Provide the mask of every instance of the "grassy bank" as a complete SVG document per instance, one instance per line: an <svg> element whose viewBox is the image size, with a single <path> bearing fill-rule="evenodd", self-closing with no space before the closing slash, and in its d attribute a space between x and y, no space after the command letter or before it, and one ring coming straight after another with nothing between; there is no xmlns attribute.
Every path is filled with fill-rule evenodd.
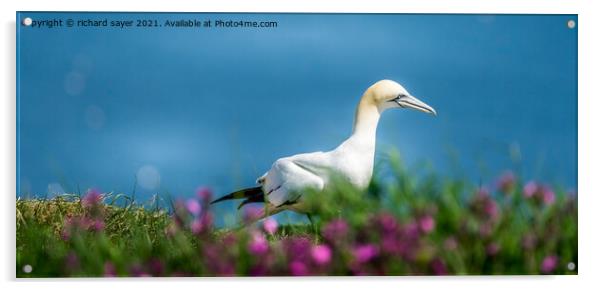
<svg viewBox="0 0 602 290"><path fill-rule="evenodd" d="M435 275L458 274L577 274L577 195L536 181L524 181L511 172L505 172L486 186L478 186L462 180L452 180L430 175L419 179L410 177L400 166L393 165L394 179L387 183L373 184L368 192L357 192L343 183L327 193L308 195L314 214L314 225L279 225L273 218L237 229L214 229L214 216L207 202L212 198L210 189L201 188L194 199L177 201L168 209L143 207L121 196L90 190L82 197L66 195L44 200L36 199L17 199L17 254L16 269L18 277L111 276L227 276L250 275ZM243 218L250 218L257 213L257 208L245 210ZM120 206L110 205L120 199Z"/></svg>

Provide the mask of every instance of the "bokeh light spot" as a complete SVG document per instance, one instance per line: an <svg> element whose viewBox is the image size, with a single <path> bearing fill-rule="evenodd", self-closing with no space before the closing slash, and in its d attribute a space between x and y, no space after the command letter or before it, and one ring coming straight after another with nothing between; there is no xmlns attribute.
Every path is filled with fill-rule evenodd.
<svg viewBox="0 0 602 290"><path fill-rule="evenodd" d="M156 189L160 184L160 174L158 170L154 167L150 165L145 165L138 169L136 176L138 185L145 189L150 190Z"/></svg>
<svg viewBox="0 0 602 290"><path fill-rule="evenodd" d="M47 191L48 195L52 196L64 194L66 193L62 186L57 182L52 183L48 184Z"/></svg>
<svg viewBox="0 0 602 290"><path fill-rule="evenodd" d="M95 105L91 105L86 108L85 115L85 120L88 127L95 130L99 130L100 129L104 126L106 117L104 111L99 107Z"/></svg>
<svg viewBox="0 0 602 290"><path fill-rule="evenodd" d="M72 96L76 96L82 93L85 88L85 78L82 74L78 72L73 71L69 73L68 73L65 77L64 85L66 93Z"/></svg>

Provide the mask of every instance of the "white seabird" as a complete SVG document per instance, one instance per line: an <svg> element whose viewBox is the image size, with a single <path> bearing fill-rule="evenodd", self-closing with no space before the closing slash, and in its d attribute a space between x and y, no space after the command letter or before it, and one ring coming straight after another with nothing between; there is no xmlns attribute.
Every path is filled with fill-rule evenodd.
<svg viewBox="0 0 602 290"><path fill-rule="evenodd" d="M301 213L308 213L303 202L303 193L311 190L319 192L328 187L335 176L342 178L360 190L367 190L373 171L377 126L382 112L391 108L409 108L436 115L436 111L428 105L408 93L406 89L396 82L389 80L381 80L369 87L362 96L356 110L355 119L351 136L332 151L307 153L277 159L266 173L256 180L260 186L240 190L224 196L211 203L232 199L246 199L239 205L239 209L246 204L256 202L267 202L266 206L261 218L278 213L284 210L290 210Z"/></svg>

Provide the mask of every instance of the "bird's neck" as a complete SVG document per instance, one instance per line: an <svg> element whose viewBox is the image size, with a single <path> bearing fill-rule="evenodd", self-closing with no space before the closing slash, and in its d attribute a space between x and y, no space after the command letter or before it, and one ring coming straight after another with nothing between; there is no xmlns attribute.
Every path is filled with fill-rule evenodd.
<svg viewBox="0 0 602 290"><path fill-rule="evenodd" d="M374 141L376 137L376 132L381 113L376 105L371 102L365 95L361 100L357 107L356 112L352 135L352 137L358 137L363 139L372 140Z"/></svg>
<svg viewBox="0 0 602 290"><path fill-rule="evenodd" d="M376 142L376 130L380 116L380 112L376 105L372 104L363 97L358 106L356 112L352 135L337 148L338 151L343 152L342 156L349 159L345 164L353 164L352 168L346 172L354 177L352 179L353 184L362 189L366 189L372 177Z"/></svg>

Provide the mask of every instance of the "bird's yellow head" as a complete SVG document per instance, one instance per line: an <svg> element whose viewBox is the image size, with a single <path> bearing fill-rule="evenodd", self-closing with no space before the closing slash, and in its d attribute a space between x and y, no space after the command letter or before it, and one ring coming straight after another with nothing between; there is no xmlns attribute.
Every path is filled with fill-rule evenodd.
<svg viewBox="0 0 602 290"><path fill-rule="evenodd" d="M431 107L417 98L408 93L406 89L395 81L387 80L381 80L369 87L364 94L362 101L367 104L376 106L380 112L390 108L409 108L436 115L436 111Z"/></svg>

